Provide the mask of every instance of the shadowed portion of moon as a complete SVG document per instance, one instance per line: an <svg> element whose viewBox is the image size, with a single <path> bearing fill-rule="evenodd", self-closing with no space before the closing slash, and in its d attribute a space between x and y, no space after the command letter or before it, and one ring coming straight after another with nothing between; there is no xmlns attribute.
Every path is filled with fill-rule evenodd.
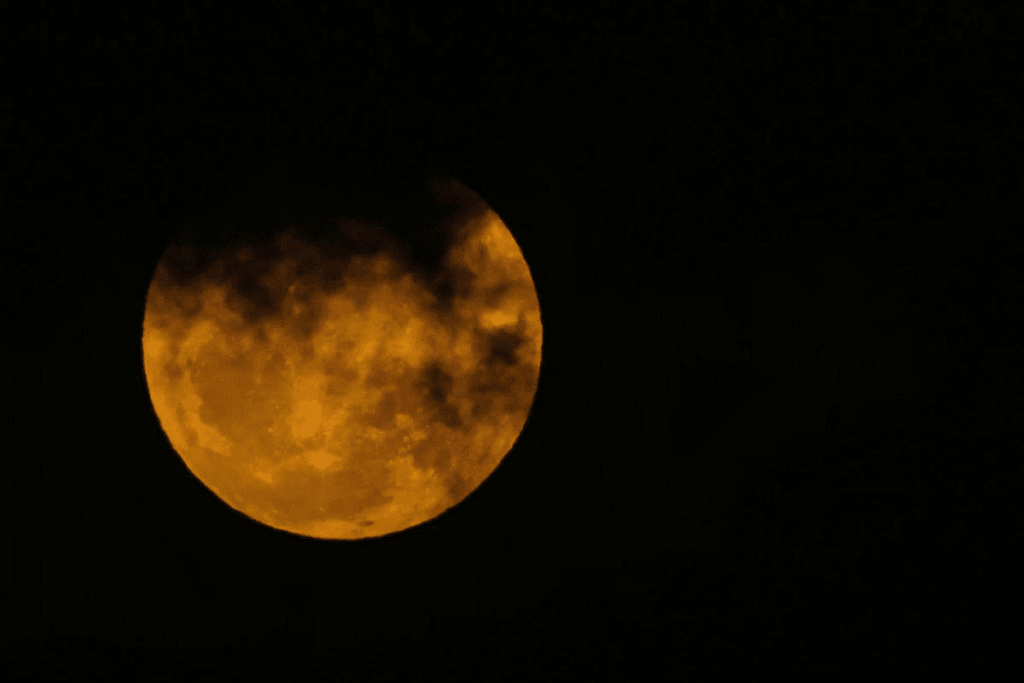
<svg viewBox="0 0 1024 683"><path fill-rule="evenodd" d="M539 379L541 336L540 308L529 269L509 230L478 196L453 179L372 189L366 182L336 193L306 176L275 191L272 176L225 210L185 229L158 262L147 300L143 338L145 369L156 413L171 442L193 473L230 506L268 525L301 534L331 538L355 538L392 533L435 517L479 486L511 448L526 422Z"/></svg>
<svg viewBox="0 0 1024 683"><path fill-rule="evenodd" d="M386 192L373 192L361 186L336 191L335 204L355 200L354 193L366 204L366 195L378 194L374 212L364 208L357 219L323 207L323 194L332 195L332 188L317 188L309 173L301 174L302 181L273 178L257 185L221 211L186 227L168 247L161 261L161 275L176 286L190 289L198 283L214 284L227 290L230 305L249 325L278 314L288 292L267 279L285 254L294 261L292 269L298 296L305 304L315 304L313 292L329 293L344 288L351 275L349 265L353 259L385 255L433 296L432 306L447 312L456 300L473 294L476 271L472 266L452 261L450 255L491 210L479 197L459 183L436 181L419 185L402 183ZM304 332L312 332L319 310L314 305L297 320ZM182 300L181 315L199 314L197 299ZM295 184L310 185L302 194L291 188ZM282 186L264 187L274 180ZM500 294L500 288L484 294Z"/></svg>

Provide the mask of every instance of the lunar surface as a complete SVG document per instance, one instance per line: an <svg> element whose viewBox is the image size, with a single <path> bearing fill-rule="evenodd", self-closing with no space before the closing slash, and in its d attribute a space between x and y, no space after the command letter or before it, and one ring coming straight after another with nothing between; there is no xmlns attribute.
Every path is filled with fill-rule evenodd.
<svg viewBox="0 0 1024 683"><path fill-rule="evenodd" d="M539 302L530 270L513 235L497 215L460 182L432 182L428 209L380 221L341 217L277 223L274 230L236 239L187 236L169 245L155 268L146 301L142 340L144 367L154 411L173 448L204 485L231 507L268 526L311 537L345 539L381 536L428 521L464 499L494 471L523 430L537 389L541 362L542 330ZM447 207L439 216L429 217L436 206Z"/></svg>

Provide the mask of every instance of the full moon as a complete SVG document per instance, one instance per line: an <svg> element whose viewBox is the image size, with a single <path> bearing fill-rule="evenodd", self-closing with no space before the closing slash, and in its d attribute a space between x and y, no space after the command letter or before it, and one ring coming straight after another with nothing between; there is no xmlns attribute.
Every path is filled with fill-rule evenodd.
<svg viewBox="0 0 1024 683"><path fill-rule="evenodd" d="M184 230L161 255L148 288L142 331L143 366L154 411L170 443L192 473L226 504L261 524L305 536L330 539L356 539L390 534L426 522L463 500L491 474L514 445L526 423L539 381L542 340L540 305L531 272L511 231L483 200L459 181L432 179L422 184L409 202L391 197L400 208L377 211L294 211L294 202L280 210L257 203L236 214L218 214L215 230ZM245 220L260 220L265 208L271 228L248 229Z"/></svg>

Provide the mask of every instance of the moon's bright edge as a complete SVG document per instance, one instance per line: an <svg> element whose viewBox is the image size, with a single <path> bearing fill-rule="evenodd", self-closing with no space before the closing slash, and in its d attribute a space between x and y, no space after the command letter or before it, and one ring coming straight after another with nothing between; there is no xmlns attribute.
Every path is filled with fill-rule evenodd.
<svg viewBox="0 0 1024 683"><path fill-rule="evenodd" d="M250 316L235 287L212 275L184 281L173 276L164 257L157 266L148 293L143 324L143 363L154 410L170 442L192 473L229 506L271 527L313 537L349 539L388 534L428 521L462 500L490 475L514 444L524 426L537 389L541 358L542 333L539 303L531 274L519 246L501 219L489 209L463 225L460 240L444 256L444 268L461 273L463 286L442 306L434 290L403 266L402 259L388 250L350 256L342 266L294 231L277 235L273 258L258 270L258 286L276 297L271 315ZM226 260L244 264L255 257L242 248Z"/></svg>

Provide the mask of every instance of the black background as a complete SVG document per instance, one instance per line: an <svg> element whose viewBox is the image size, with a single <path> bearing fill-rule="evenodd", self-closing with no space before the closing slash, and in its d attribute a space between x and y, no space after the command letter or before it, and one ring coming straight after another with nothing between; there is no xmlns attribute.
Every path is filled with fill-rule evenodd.
<svg viewBox="0 0 1024 683"><path fill-rule="evenodd" d="M438 11L428 19L374 8L335 18L282 5L223 23L195 4L159 16L94 23L64 12L9 23L4 36L13 85L2 95L6 414L8 419L5 604L7 665L20 675L78 675L90 668L151 676L243 676L272 669L299 681L315 674L466 673L481 679L539 673L632 678L652 666L676 674L743 663L772 668L840 660L932 662L919 655L940 642L972 662L1000 648L982 627L1002 598L1001 554L1020 540L1016 313L1022 105L1003 64L1010 53L999 29L1022 21L961 9L880 19L868 10L817 19L752 7L736 21L714 9L692 18L664 9L625 14L605 8L575 19L522 10L488 17ZM306 155L385 179L421 172L453 174L482 196L514 232L537 282L545 333L540 387L528 424L507 460L471 497L432 522L380 540L320 542L261 527L224 505L186 470L161 433L144 384L140 340L145 291L160 252L183 221L213 209L249 178ZM814 331L790 347L789 318L756 322L763 272L782 270L815 292L824 275L819 249L852 237L856 248L832 248L874 293L896 293L885 315L914 340L917 384L851 427L848 385L829 379L859 371L850 360L809 361L824 347L857 348L860 339L831 326L827 303L797 311ZM966 623L986 635L985 644L968 638ZM781 347L767 367L758 352Z"/></svg>

